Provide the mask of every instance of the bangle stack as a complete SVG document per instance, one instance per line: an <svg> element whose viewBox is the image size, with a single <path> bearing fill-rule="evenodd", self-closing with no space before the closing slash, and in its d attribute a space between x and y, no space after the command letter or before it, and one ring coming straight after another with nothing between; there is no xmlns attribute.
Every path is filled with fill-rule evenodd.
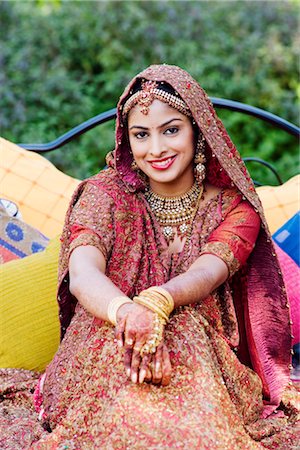
<svg viewBox="0 0 300 450"><path fill-rule="evenodd" d="M134 302L135 302L144 306L156 313L163 319L167 322L170 314L174 308L174 302L172 297L169 292L162 288L157 286L154 286L142 291L139 295L133 298Z"/></svg>
<svg viewBox="0 0 300 450"><path fill-rule="evenodd" d="M157 286L154 286L142 291L139 295L134 297L133 300L134 302L146 307L155 313L154 320L153 329L153 333L151 337L144 345L141 350L141 357L148 353L155 353L156 349L162 340L164 327L168 321L170 315L174 308L174 301L172 297L169 292L162 288Z"/></svg>
<svg viewBox="0 0 300 450"><path fill-rule="evenodd" d="M117 323L117 312L119 308L123 305L127 303L134 303L127 297L123 296L119 296L114 298L113 298L110 302L107 309L107 314L109 321L114 325L118 324Z"/></svg>

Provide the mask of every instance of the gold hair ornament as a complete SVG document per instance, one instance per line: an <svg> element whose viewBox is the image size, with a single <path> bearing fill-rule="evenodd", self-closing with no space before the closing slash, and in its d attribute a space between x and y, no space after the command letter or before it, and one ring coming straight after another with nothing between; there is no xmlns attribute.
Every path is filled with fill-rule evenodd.
<svg viewBox="0 0 300 450"><path fill-rule="evenodd" d="M183 114L190 117L192 115L189 109L183 100L175 95L158 88L158 84L154 81L147 81L142 83L142 89L138 91L134 94L126 101L124 105L122 114L123 118L127 115L130 110L137 104L139 104L141 108L141 112L146 115L148 114L150 106L153 102L156 99L168 104Z"/></svg>

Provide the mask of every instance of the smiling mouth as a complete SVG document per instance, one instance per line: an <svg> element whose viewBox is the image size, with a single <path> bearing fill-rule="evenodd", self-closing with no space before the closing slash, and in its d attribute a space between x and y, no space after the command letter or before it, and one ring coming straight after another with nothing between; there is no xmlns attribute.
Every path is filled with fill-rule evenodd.
<svg viewBox="0 0 300 450"><path fill-rule="evenodd" d="M164 170L169 168L172 164L174 161L176 157L176 155L160 160L155 160L149 161L149 162L153 168L160 170Z"/></svg>

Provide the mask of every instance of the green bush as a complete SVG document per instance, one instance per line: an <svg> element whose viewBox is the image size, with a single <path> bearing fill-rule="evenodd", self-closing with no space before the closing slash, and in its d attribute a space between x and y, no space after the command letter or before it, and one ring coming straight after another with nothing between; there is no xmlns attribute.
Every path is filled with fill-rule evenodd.
<svg viewBox="0 0 300 450"><path fill-rule="evenodd" d="M15 142L47 142L87 119L115 106L125 84L140 70L152 63L176 64L188 70L200 83L210 96L221 97L244 102L267 110L295 123L298 118L298 107L296 95L298 88L297 3L293 1L277 2L233 1L124 1L74 2L58 0L33 2L1 2L2 31L0 63L2 67L0 85L1 105L0 116L2 136ZM286 180L299 171L298 148L295 138L256 119L237 113L219 110L219 114L243 156L257 156L272 162ZM94 173L103 167L105 154L114 146L113 124L105 124L63 148L47 155L60 169L74 176L82 178ZM253 165L250 169L254 177L273 184L274 177Z"/></svg>

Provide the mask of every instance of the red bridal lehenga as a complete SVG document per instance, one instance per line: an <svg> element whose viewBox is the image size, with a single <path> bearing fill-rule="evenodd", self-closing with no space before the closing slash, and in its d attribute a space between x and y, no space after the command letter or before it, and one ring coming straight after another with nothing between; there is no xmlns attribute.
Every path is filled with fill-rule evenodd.
<svg viewBox="0 0 300 450"><path fill-rule="evenodd" d="M117 122L117 142L114 159L107 170L83 183L73 197L62 236L59 295L60 315L63 339L60 348L41 379L34 395L36 412L34 408L33 394L39 376L23 370L3 369L0 374L2 396L0 448L9 449L143 449L273 449L298 449L299 433L297 426L296 390L289 386L290 338L288 307L281 275L259 201L245 168L201 88L185 71L169 66L152 66L140 75L146 79L166 81L176 89L190 108L208 143L207 180L221 189L211 200L201 202L193 222L191 235L181 253L170 255L167 243L144 197L142 182L130 169L130 155L120 116ZM78 245L96 245L107 257L107 274L124 293L131 297L147 287L160 284L185 271L201 253L212 253L223 259L229 267L230 278L204 301L198 304L177 308L172 315L166 329L166 343L169 348L173 370L170 386L163 387L147 384L132 384L125 375L122 352L116 345L113 326L93 317L82 308L70 294L68 287L68 255ZM131 88L132 82L119 103L120 108Z"/></svg>

